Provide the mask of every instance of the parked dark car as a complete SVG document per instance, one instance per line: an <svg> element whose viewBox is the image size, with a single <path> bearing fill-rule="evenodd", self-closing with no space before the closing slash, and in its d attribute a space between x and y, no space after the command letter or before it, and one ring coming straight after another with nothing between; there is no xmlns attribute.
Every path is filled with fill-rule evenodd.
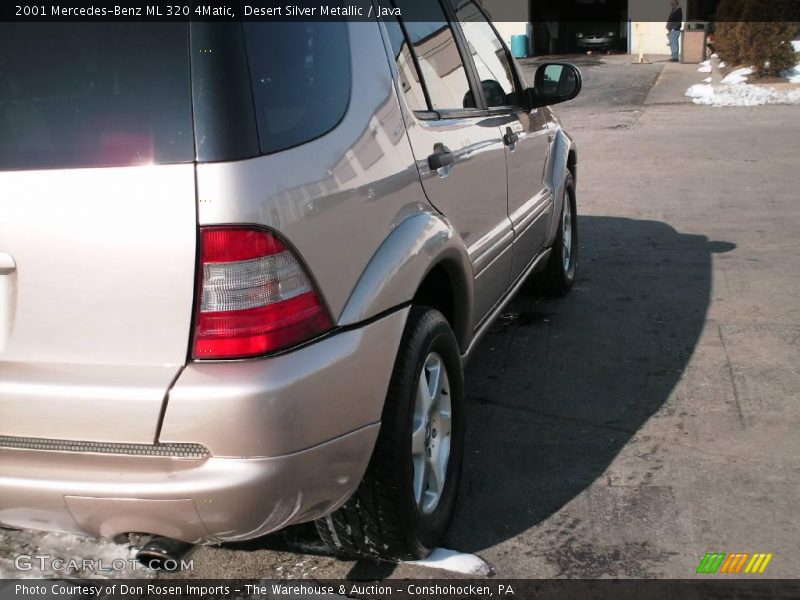
<svg viewBox="0 0 800 600"><path fill-rule="evenodd" d="M613 22L598 22L589 21L580 23L576 35L576 44L580 50L605 51L615 49L619 40L619 23Z"/></svg>

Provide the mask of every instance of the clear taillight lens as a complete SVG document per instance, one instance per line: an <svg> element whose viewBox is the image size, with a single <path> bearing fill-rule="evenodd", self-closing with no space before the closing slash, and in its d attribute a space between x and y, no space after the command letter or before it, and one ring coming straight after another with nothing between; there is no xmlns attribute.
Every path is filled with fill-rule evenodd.
<svg viewBox="0 0 800 600"><path fill-rule="evenodd" d="M332 322L311 280L293 253L273 234L259 229L232 227L203 227L201 231L200 294L194 334L193 357L199 359L249 358L288 348L321 334L332 327Z"/></svg>

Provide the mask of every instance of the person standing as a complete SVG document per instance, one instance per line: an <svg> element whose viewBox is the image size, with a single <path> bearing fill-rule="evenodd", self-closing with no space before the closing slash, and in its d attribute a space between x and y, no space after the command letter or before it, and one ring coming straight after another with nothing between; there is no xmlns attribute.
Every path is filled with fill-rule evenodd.
<svg viewBox="0 0 800 600"><path fill-rule="evenodd" d="M679 41L683 18L682 9L678 0L671 0L671 11L666 24L668 41L671 52L670 62L679 62Z"/></svg>

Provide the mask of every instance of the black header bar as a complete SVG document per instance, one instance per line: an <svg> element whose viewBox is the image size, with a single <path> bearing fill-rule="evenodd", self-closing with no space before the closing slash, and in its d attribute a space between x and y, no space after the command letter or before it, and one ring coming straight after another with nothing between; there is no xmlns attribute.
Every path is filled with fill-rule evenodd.
<svg viewBox="0 0 800 600"><path fill-rule="evenodd" d="M391 0L210 0L173 0L168 2L159 0L4 0L0 5L0 22L116 21L298 21L355 20L371 21L377 18L391 17ZM480 0L495 21L524 22L617 22L626 20L644 22L666 22L669 11L668 2L657 0ZM785 21L800 22L800 1L788 3L791 14L786 15L770 8L771 0L762 0L765 4L765 11L750 12L742 18L758 21ZM419 0L413 15L402 15L403 19L418 21L435 20L433 14L426 19L426 9L436 0ZM684 19L713 20L714 13L708 11L701 16L684 13Z"/></svg>

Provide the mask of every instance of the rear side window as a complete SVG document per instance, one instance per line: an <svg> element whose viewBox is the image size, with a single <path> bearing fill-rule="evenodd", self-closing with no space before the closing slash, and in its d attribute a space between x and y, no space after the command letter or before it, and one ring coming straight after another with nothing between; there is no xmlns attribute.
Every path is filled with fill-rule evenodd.
<svg viewBox="0 0 800 600"><path fill-rule="evenodd" d="M85 23L1 23L0 28L0 169L36 169L190 162L195 158L191 111L188 29L187 23L131 23L127 24Z"/></svg>
<svg viewBox="0 0 800 600"><path fill-rule="evenodd" d="M351 89L351 56L346 22L249 22L244 24L245 37L256 113L260 147L263 153L272 153L299 145L321 136L333 129L345 115L349 104Z"/></svg>

